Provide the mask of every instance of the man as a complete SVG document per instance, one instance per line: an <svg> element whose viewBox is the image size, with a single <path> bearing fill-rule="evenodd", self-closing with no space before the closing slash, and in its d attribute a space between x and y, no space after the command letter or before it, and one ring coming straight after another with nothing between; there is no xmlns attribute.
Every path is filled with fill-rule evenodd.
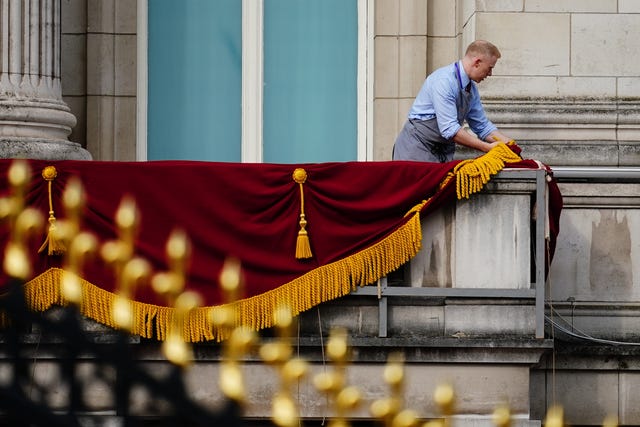
<svg viewBox="0 0 640 427"><path fill-rule="evenodd" d="M497 47L487 41L477 40L469 45L463 58L457 62L438 69L427 77L410 110L407 121L395 142L393 153L393 160L411 160L433 162L447 162L453 159L456 144L487 152L500 142L506 143L511 139L498 131L497 127L486 117L476 85L487 77L492 75L492 70L501 55ZM465 120L477 137L461 128Z"/></svg>

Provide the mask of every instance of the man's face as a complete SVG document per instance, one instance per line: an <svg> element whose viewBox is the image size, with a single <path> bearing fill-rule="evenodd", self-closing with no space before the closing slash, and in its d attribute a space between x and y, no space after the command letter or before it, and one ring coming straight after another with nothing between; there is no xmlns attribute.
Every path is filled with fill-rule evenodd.
<svg viewBox="0 0 640 427"><path fill-rule="evenodd" d="M474 57L471 71L469 74L470 79L478 83L485 79L487 77L492 75L492 71L497 62L497 58L493 56L480 55L480 56Z"/></svg>

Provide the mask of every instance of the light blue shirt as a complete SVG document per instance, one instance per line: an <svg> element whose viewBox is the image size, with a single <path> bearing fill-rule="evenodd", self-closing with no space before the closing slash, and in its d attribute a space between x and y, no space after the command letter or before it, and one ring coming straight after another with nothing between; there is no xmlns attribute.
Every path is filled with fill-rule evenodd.
<svg viewBox="0 0 640 427"><path fill-rule="evenodd" d="M440 134L449 141L460 129L465 119L470 128L480 139L484 139L497 128L486 116L481 102L479 93L475 83L471 81L465 72L461 62L458 62L458 69L454 63L437 69L427 77L410 110L408 118L413 119L426 120L436 118ZM461 108L463 95L469 97L468 109L465 113ZM467 84L470 84L470 90L468 95L463 93Z"/></svg>

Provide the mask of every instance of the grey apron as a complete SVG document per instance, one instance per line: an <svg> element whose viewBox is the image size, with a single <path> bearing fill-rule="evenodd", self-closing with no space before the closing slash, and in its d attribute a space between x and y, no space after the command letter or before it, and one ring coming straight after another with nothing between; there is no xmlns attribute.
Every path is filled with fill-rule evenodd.
<svg viewBox="0 0 640 427"><path fill-rule="evenodd" d="M454 141L445 139L440 133L436 118L424 120L414 119L409 118L406 122L396 140L393 149L393 160L410 160L430 162L445 162L453 160L455 149L455 145ZM461 88L460 95L456 100L457 114L458 121L461 126L469 108L471 93L466 90Z"/></svg>

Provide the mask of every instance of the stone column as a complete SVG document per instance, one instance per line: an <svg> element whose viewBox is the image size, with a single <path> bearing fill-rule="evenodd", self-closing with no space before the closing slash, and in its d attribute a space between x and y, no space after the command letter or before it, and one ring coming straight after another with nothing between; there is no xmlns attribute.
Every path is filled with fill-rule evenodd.
<svg viewBox="0 0 640 427"><path fill-rule="evenodd" d="M69 141L68 137L77 120L62 99L60 72L60 0L0 0L0 158L26 158L60 160L68 159L85 160L92 156L78 144Z"/></svg>

